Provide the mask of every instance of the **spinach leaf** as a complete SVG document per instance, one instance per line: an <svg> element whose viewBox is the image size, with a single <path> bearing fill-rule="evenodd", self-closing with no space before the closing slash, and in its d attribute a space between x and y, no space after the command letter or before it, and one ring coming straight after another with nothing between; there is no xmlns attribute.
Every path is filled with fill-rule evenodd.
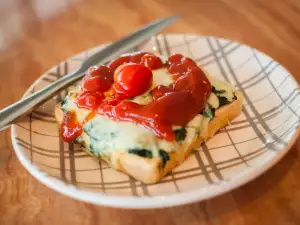
<svg viewBox="0 0 300 225"><path fill-rule="evenodd" d="M97 156L97 154L95 153L97 153L94 148L92 144L90 144L88 148L88 150L92 155Z"/></svg>
<svg viewBox="0 0 300 225"><path fill-rule="evenodd" d="M144 149L129 149L128 152L129 153L137 155L141 157L150 158L152 158L152 152L150 150Z"/></svg>
<svg viewBox="0 0 300 225"><path fill-rule="evenodd" d="M65 105L67 103L67 99L66 98L64 99L60 102L61 106Z"/></svg>
<svg viewBox="0 0 300 225"><path fill-rule="evenodd" d="M213 85L212 87L212 92L216 94L222 94L227 92L224 90L216 90L216 89Z"/></svg>
<svg viewBox="0 0 300 225"><path fill-rule="evenodd" d="M237 100L237 97L234 92L233 96L234 94L233 100Z"/></svg>
<svg viewBox="0 0 300 225"><path fill-rule="evenodd" d="M67 102L67 99L66 98L64 99L60 102L61 108L61 110L65 113L67 113L67 111L64 107L64 106Z"/></svg>
<svg viewBox="0 0 300 225"><path fill-rule="evenodd" d="M184 140L186 137L187 132L185 128L183 127L184 128L177 129L172 132L175 134L176 138L177 143L179 141L180 141Z"/></svg>
<svg viewBox="0 0 300 225"><path fill-rule="evenodd" d="M149 95L152 96L154 91L154 89L152 89L151 91L150 89Z"/></svg>
<svg viewBox="0 0 300 225"><path fill-rule="evenodd" d="M120 132L118 131L114 132L110 132L110 136L113 138L118 137Z"/></svg>
<svg viewBox="0 0 300 225"><path fill-rule="evenodd" d="M219 101L219 107L220 107L227 104L232 103L229 101L228 100L226 97L223 96L217 96Z"/></svg>
<svg viewBox="0 0 300 225"><path fill-rule="evenodd" d="M159 152L159 154L162 159L162 167L164 168L166 163L170 158L167 152L163 150L160 149Z"/></svg>
<svg viewBox="0 0 300 225"><path fill-rule="evenodd" d="M215 109L213 108L207 108L209 109L205 109L203 112L203 114L206 118L207 116L211 121L215 116Z"/></svg>

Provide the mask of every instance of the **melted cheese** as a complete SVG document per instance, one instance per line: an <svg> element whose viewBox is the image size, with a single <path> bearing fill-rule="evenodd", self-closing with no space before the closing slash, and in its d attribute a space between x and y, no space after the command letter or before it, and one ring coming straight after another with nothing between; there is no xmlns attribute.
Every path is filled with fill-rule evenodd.
<svg viewBox="0 0 300 225"><path fill-rule="evenodd" d="M209 80L212 86L213 86L217 89L215 90L225 90L225 92L221 94L217 94L220 96L223 96L227 98L229 101L233 101L234 97L234 90L232 86L224 81L222 81L213 76L207 75L207 77Z"/></svg>
<svg viewBox="0 0 300 225"><path fill-rule="evenodd" d="M159 85L163 85L167 86L173 83L172 75L170 74L166 68L162 68L164 69L160 69L152 71L153 73L153 78L152 89L158 86Z"/></svg>
<svg viewBox="0 0 300 225"><path fill-rule="evenodd" d="M84 125L84 130L86 134L90 137L89 142L90 147L95 151L101 155L107 155L111 151L117 152L118 151L126 151L129 149L147 149L152 150L153 153L158 152L157 139L154 133L147 129L129 122L117 122L103 116L95 116L94 118Z"/></svg>
<svg viewBox="0 0 300 225"><path fill-rule="evenodd" d="M211 93L207 101L207 102L209 105L210 106L215 109L217 109L219 106L219 101L217 95L215 93Z"/></svg>
<svg viewBox="0 0 300 225"><path fill-rule="evenodd" d="M68 96L67 95L66 100L67 100L65 104L62 107L63 110L68 111L74 111L76 113L77 119L80 122L82 122L90 112L91 111L83 108L78 108L74 101L74 99L73 99Z"/></svg>

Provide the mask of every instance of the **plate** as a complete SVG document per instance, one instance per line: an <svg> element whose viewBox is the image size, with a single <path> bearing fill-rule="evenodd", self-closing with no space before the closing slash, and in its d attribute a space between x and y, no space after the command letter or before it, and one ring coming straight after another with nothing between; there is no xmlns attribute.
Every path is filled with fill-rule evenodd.
<svg viewBox="0 0 300 225"><path fill-rule="evenodd" d="M183 164L179 166L157 184L146 185L110 168L106 163L95 159L80 150L80 146L73 144L64 143L59 137L59 131L53 114L54 106L66 95L67 89L38 108L22 121L12 127L12 138L15 151L19 159L26 169L38 180L49 187L67 196L90 203L116 207L131 208L154 208L171 206L189 203L206 199L225 193L246 183L260 175L272 166L287 153L289 149L296 140L299 133L300 101L300 92L298 84L286 69L269 57L257 50L236 42L213 37L205 37L197 35L167 34L154 37L142 45L132 50L150 51L165 56L176 53L180 53L193 59L208 73L224 80L228 81L244 94L244 103L241 115L190 155ZM62 76L74 70L93 52L101 48L101 46L73 56L53 67L38 79L29 89L25 95L31 94Z"/></svg>

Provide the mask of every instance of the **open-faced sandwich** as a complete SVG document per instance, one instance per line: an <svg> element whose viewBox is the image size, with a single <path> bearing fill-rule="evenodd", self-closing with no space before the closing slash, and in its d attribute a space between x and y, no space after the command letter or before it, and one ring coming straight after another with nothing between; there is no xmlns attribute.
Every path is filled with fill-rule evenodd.
<svg viewBox="0 0 300 225"><path fill-rule="evenodd" d="M198 67L194 61L179 54L172 55L166 61L162 61L159 57L153 54L144 52L121 55L106 66L102 65L90 68L80 84L70 91L66 97L56 107L55 112L56 118L60 126L60 133L63 140L67 142L75 142L81 144L86 152L109 163L110 166L131 176L145 183L153 183L157 182L186 158L194 147L198 147L202 142L214 135L216 131L225 126L241 112L242 106L242 94L234 89L231 85L205 73Z"/></svg>

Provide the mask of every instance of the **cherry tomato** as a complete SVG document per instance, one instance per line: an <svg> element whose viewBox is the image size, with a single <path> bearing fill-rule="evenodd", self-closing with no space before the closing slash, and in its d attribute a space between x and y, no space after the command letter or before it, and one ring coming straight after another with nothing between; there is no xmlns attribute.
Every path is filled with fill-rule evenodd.
<svg viewBox="0 0 300 225"><path fill-rule="evenodd" d="M105 97L103 93L99 92L90 93L88 92L84 92L80 94L75 101L75 102L79 108L94 109L98 107L101 103L102 101Z"/></svg>
<svg viewBox="0 0 300 225"><path fill-rule="evenodd" d="M98 67L91 67L88 72L87 76L85 78L82 86L84 91L91 92L99 91L102 92L109 90L113 82L113 74L109 69L108 67L102 65Z"/></svg>
<svg viewBox="0 0 300 225"><path fill-rule="evenodd" d="M157 69L161 67L162 67L163 63L160 58L154 55L150 54L145 54L141 59L141 64L143 64L149 68L152 69Z"/></svg>
<svg viewBox="0 0 300 225"><path fill-rule="evenodd" d="M114 76L114 83L115 81L114 90L117 95L118 95L126 97L134 97L139 95L143 93L149 89L151 85L153 77L152 72L149 68L143 65L134 63L128 63L120 66L116 69Z"/></svg>

